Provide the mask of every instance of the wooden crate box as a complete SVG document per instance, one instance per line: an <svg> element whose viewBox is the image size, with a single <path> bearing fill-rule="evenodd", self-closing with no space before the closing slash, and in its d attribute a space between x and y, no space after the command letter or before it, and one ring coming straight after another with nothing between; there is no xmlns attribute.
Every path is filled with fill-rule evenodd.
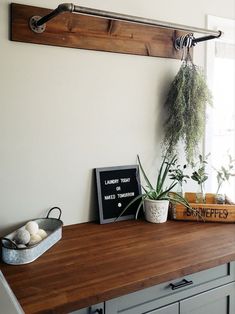
<svg viewBox="0 0 235 314"><path fill-rule="evenodd" d="M178 204L173 204L171 211L171 218L175 220L201 221L210 222L214 222L235 223L235 204L215 204L214 198L215 200L214 194L206 194L206 204L195 203L195 193L186 193L185 197L187 199L194 211L188 210L185 206Z"/></svg>

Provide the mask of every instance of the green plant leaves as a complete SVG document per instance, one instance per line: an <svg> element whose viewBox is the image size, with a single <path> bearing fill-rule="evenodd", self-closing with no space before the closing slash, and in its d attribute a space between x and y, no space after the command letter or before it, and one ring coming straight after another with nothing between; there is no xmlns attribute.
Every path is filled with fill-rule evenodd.
<svg viewBox="0 0 235 314"><path fill-rule="evenodd" d="M147 185L148 188L154 190L153 185L152 187L151 183L148 178L143 168L140 160L139 155L137 155L137 159L142 173L145 181L146 181Z"/></svg>
<svg viewBox="0 0 235 314"><path fill-rule="evenodd" d="M208 174L207 176L206 170L207 160L210 154L208 154L204 157L204 159L202 155L199 155L199 161L197 163L193 163L192 167L193 165L194 169L197 165L197 170L195 170L192 174L191 178L195 181L200 185L202 185L208 178Z"/></svg>
<svg viewBox="0 0 235 314"><path fill-rule="evenodd" d="M171 155L175 154L179 141L184 141L186 159L188 163L192 163L197 152L198 145L204 133L205 125L205 116L206 104L212 104L212 96L207 86L204 75L200 69L190 62L185 62L181 65L180 69L170 87L166 101L165 106L167 113L167 118L165 122L165 136L163 145L170 156Z"/></svg>
<svg viewBox="0 0 235 314"><path fill-rule="evenodd" d="M184 181L186 184L187 180L185 180L190 178L189 176L184 174L184 170L186 167L186 166L185 164L181 170L180 165L177 165L176 167L168 171L170 172L169 178L172 180L174 180L182 184Z"/></svg>
<svg viewBox="0 0 235 314"><path fill-rule="evenodd" d="M215 169L215 170L217 173L217 181L218 185L216 194L220 192L219 191L221 187L225 181L229 181L229 180L231 176L235 176L235 173L231 172L234 170L235 170L235 159L232 158L231 155L228 155L228 162L227 166L221 166L221 168L219 169Z"/></svg>
<svg viewBox="0 0 235 314"><path fill-rule="evenodd" d="M135 198L131 200L129 204L124 208L120 214L115 220L115 221L134 203L138 204L135 217L137 219L140 209L141 209L145 199L158 200L167 200L182 204L188 208L190 208L189 204L183 197L176 193L172 192L173 188L177 185L177 181L175 180L169 185L171 186L166 187L166 180L170 172L171 168L175 165L177 161L177 157L174 155L172 158L168 159L167 156L164 156L158 172L156 186L154 189L144 169L140 160L139 156L137 154L137 158L142 175L145 182L147 186L142 186L144 193L135 197ZM178 197L173 197L175 195Z"/></svg>

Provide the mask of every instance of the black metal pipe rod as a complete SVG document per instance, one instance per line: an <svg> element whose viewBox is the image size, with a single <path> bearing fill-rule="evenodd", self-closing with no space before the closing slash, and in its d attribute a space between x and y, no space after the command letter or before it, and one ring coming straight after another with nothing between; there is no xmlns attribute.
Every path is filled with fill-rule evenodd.
<svg viewBox="0 0 235 314"><path fill-rule="evenodd" d="M222 32L221 31L217 31L220 33L216 36L212 35L202 37L196 38L193 40L193 44L197 44L196 43L205 41L214 39L219 38L222 34Z"/></svg>
<svg viewBox="0 0 235 314"><path fill-rule="evenodd" d="M176 30L186 31L204 34L207 34L211 36L215 36L214 38L220 37L221 33L220 31L208 30L208 29L193 27L161 21L145 18L117 13L84 7L79 6L68 3L64 3L59 5L56 9L47 15L38 20L35 24L36 28L37 27L42 25L59 14L65 12L73 12L82 14L87 15L96 16L102 18L106 18L140 24L159 27L164 28L170 28ZM208 38L211 39L213 38ZM203 39L206 40L208 39ZM203 40L198 40L201 41Z"/></svg>
<svg viewBox="0 0 235 314"><path fill-rule="evenodd" d="M65 4L61 4L54 10L40 19L36 22L35 21L35 26L38 27L44 24L55 17L62 13L67 12L73 12L74 10L74 5L72 4L63 3Z"/></svg>
<svg viewBox="0 0 235 314"><path fill-rule="evenodd" d="M46 15L36 22L35 21L35 26L38 27L44 24L61 13L58 9L58 8L56 9L47 15Z"/></svg>

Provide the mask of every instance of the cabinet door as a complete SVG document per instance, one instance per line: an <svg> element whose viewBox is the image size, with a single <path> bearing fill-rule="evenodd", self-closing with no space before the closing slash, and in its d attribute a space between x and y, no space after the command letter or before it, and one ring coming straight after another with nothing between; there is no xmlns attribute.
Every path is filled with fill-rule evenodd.
<svg viewBox="0 0 235 314"><path fill-rule="evenodd" d="M167 306L163 307L159 309L154 310L150 312L145 313L148 314L179 314L179 303L177 303Z"/></svg>
<svg viewBox="0 0 235 314"><path fill-rule="evenodd" d="M130 308L123 310L118 311L119 306L114 302L106 302L105 310L105 314L179 314L179 302L174 303L170 305L168 305L154 309L149 310L149 307L142 304L140 306L136 306L133 308L130 307Z"/></svg>
<svg viewBox="0 0 235 314"><path fill-rule="evenodd" d="M231 283L209 291L192 297L180 302L180 314L235 314L235 283Z"/></svg>

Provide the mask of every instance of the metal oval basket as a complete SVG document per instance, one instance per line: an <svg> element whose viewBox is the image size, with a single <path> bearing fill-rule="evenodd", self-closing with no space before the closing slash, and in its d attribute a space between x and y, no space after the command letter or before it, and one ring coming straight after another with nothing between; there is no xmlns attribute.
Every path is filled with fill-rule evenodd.
<svg viewBox="0 0 235 314"><path fill-rule="evenodd" d="M13 265L17 265L26 264L32 262L42 255L46 251L62 238L62 230L63 222L60 220L62 212L59 207L52 207L49 211L46 218L42 218L31 220L36 222L40 229L44 229L47 233L47 236L42 240L36 244L24 248L20 248L15 244L14 239L16 234L19 230L24 228L26 226L23 226L1 239L2 243L2 259L5 263ZM58 218L50 218L49 216L51 212L56 209L60 212Z"/></svg>

